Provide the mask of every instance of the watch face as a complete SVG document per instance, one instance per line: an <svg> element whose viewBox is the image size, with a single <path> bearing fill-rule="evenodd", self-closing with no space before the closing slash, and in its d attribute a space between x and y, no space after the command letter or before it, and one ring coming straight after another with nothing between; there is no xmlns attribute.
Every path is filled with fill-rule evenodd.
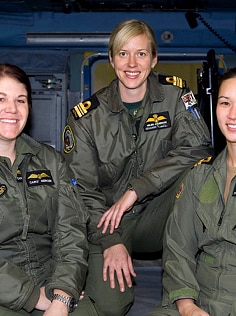
<svg viewBox="0 0 236 316"><path fill-rule="evenodd" d="M69 312L73 312L74 311L76 306L77 306L75 298L72 297L70 300L69 305Z"/></svg>

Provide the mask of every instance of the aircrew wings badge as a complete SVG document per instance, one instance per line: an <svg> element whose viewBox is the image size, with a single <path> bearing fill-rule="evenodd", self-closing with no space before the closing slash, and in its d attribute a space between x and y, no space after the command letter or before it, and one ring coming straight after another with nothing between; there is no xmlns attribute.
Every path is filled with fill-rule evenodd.
<svg viewBox="0 0 236 316"><path fill-rule="evenodd" d="M26 180L27 184L29 187L41 185L54 185L54 183L50 170L34 170L36 171L31 171L26 173Z"/></svg>
<svg viewBox="0 0 236 316"><path fill-rule="evenodd" d="M159 129L168 128L171 126L171 123L168 110L163 112L157 113L151 113L145 123L144 127L144 131L150 131Z"/></svg>

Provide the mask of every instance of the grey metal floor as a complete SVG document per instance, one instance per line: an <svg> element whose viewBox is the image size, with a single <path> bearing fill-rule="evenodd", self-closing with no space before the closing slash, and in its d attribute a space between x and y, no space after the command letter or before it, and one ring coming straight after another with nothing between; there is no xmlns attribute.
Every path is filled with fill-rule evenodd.
<svg viewBox="0 0 236 316"><path fill-rule="evenodd" d="M135 297L135 301L133 306L127 315L130 316L144 316L156 306L161 302L162 288L161 280L162 274L162 269L160 265L155 266L141 266L135 267L135 269L137 276L135 279L136 284L134 286Z"/></svg>

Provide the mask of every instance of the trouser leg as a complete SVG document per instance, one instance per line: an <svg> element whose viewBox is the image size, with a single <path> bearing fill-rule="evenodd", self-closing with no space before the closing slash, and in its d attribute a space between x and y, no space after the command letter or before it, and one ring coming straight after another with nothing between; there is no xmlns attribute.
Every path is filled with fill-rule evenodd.
<svg viewBox="0 0 236 316"><path fill-rule="evenodd" d="M160 251L162 247L163 232L165 227L166 221L173 208L176 190L178 189L174 186L151 201L142 213L126 213L122 220L121 224L123 231L122 236L122 240L130 253L133 251L140 252L153 252ZM109 280L104 282L102 277L103 265L104 261L102 249L99 245L90 245L88 264L88 274L86 282L85 293L91 297L95 301L95 305L103 312L105 316L124 316L132 305L134 298L133 288L125 287L125 292L121 293L116 279L116 288L111 290Z"/></svg>
<svg viewBox="0 0 236 316"><path fill-rule="evenodd" d="M74 312L70 313L71 316L105 316L100 312L99 312L94 304L89 298L90 297L86 296L82 300L78 302L78 305ZM42 316L44 313L44 311L34 310L30 313L26 312L25 310L15 311L0 306L0 316Z"/></svg>
<svg viewBox="0 0 236 316"><path fill-rule="evenodd" d="M120 292L118 283L116 280L116 285L114 289L111 289L109 281L104 282L102 277L103 263L103 254L100 246L90 245L90 249L88 263L88 274L86 282L85 293L94 301L96 306L104 313L104 316L122 316L126 314L132 304L133 300L133 289L126 286L125 292Z"/></svg>
<svg viewBox="0 0 236 316"><path fill-rule="evenodd" d="M94 302L86 295L85 296L82 300L81 299L78 303L78 306L76 307L75 311L70 314L72 316L104 316L104 314L100 311L98 309Z"/></svg>
<svg viewBox="0 0 236 316"><path fill-rule="evenodd" d="M14 311L1 306L0 307L0 316L29 316L30 314L23 310L18 311Z"/></svg>
<svg viewBox="0 0 236 316"><path fill-rule="evenodd" d="M132 250L135 252L142 252L146 253L151 252L157 252L162 250L163 236L164 231L166 222L169 215L173 208L174 200L174 190L175 189L171 188L159 196L153 199L139 216L137 224L133 235L132 242Z"/></svg>
<svg viewBox="0 0 236 316"><path fill-rule="evenodd" d="M96 307L93 303L89 298L90 297L85 296L82 300L78 302L78 305L74 312L70 313L71 316L105 316L100 312L98 311ZM0 306L0 316L42 316L44 313L44 311L34 310L30 313L29 313L22 309L23 310L18 311L14 311Z"/></svg>
<svg viewBox="0 0 236 316"><path fill-rule="evenodd" d="M127 213L123 218L121 224L123 232L122 235L122 240L130 253L133 251L142 252L154 252L162 249L162 237L165 224L170 208L171 210L170 204L173 204L170 195L171 188L167 192L150 202L142 213ZM90 244L88 264L88 274L86 282L85 293L91 297L95 301L95 305L103 312L105 316L124 316L133 304L134 297L133 288L126 287L125 292L121 293L116 279L116 288L111 290L109 280L104 283L102 276L103 266L104 260L102 250L100 246Z"/></svg>
<svg viewBox="0 0 236 316"><path fill-rule="evenodd" d="M177 310L169 308L155 307L157 308L155 308L150 312L145 316L180 316L179 312Z"/></svg>
<svg viewBox="0 0 236 316"><path fill-rule="evenodd" d="M25 311L24 309L18 310L20 311L16 311L0 306L0 316L42 316L44 312L45 311L34 310L31 312L30 313Z"/></svg>

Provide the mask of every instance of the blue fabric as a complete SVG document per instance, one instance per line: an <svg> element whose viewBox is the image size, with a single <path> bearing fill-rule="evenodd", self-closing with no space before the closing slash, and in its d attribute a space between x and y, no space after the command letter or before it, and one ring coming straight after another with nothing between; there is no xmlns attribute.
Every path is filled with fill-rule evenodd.
<svg viewBox="0 0 236 316"><path fill-rule="evenodd" d="M162 290L162 282L161 284L162 276L162 268L158 266L154 266L150 267L135 267L135 269L137 276L135 279L136 284L134 286L135 297L135 301L133 306L127 315L128 316L145 316L149 312L156 306L161 302Z"/></svg>

